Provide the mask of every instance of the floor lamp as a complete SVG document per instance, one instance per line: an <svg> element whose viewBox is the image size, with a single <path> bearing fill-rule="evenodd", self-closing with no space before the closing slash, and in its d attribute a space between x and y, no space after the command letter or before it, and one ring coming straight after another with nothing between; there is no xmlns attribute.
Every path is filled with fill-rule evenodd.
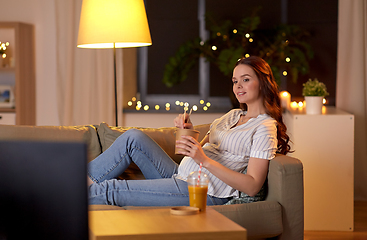
<svg viewBox="0 0 367 240"><path fill-rule="evenodd" d="M117 95L116 62L116 48L123 48L148 46L152 44L147 18L145 10L144 0L83 0L80 19L77 46L79 48L90 48L99 49L114 48L114 73L115 107L115 119L116 127L118 124Z"/></svg>

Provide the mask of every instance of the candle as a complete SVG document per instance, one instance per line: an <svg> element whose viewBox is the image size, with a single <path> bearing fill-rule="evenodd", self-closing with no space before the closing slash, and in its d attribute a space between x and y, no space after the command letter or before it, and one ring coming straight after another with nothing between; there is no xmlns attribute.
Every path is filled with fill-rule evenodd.
<svg viewBox="0 0 367 240"><path fill-rule="evenodd" d="M298 103L295 101L294 100L291 104L291 108L293 109L297 109L298 107Z"/></svg>
<svg viewBox="0 0 367 240"><path fill-rule="evenodd" d="M281 107L284 109L288 109L288 108L290 105L291 97L290 93L286 91L284 91L280 92Z"/></svg>

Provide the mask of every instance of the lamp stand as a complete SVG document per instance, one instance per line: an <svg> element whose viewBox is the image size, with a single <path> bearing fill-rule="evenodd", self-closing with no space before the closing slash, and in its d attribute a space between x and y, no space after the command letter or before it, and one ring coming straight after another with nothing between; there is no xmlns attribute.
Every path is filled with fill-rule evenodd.
<svg viewBox="0 0 367 240"><path fill-rule="evenodd" d="M117 103L117 84L116 67L116 51L115 42L114 45L114 49L113 47L114 57L114 83L115 99L115 124L117 128L118 125L118 112L117 108L118 110Z"/></svg>

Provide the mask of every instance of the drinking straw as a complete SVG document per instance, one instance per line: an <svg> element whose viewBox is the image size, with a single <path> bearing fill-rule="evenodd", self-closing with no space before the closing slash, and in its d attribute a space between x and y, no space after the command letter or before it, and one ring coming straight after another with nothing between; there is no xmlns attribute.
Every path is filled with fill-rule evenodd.
<svg viewBox="0 0 367 240"><path fill-rule="evenodd" d="M202 162L200 162L199 170L198 175L198 180L197 185L199 185L200 181L202 166Z"/></svg>

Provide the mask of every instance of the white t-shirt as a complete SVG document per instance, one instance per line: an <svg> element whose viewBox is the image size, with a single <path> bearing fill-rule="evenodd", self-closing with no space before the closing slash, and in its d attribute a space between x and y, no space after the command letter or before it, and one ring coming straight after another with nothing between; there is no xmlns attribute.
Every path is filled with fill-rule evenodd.
<svg viewBox="0 0 367 240"><path fill-rule="evenodd" d="M241 115L245 115L247 112L240 109L233 109L220 118L214 120L210 127L210 142L205 144L203 148L204 153L210 158L235 171L239 172L243 172L247 166L250 157L272 160L274 158L277 148L277 134L276 121L267 114L260 115L256 118L252 118L244 124L234 127L239 120ZM203 167L202 172L207 174L209 178L208 194L215 197L224 198L232 196L236 197L239 196L239 191L227 185ZM179 166L178 171L175 177L186 181L188 175L193 171L199 171L199 166L191 157L184 157Z"/></svg>

